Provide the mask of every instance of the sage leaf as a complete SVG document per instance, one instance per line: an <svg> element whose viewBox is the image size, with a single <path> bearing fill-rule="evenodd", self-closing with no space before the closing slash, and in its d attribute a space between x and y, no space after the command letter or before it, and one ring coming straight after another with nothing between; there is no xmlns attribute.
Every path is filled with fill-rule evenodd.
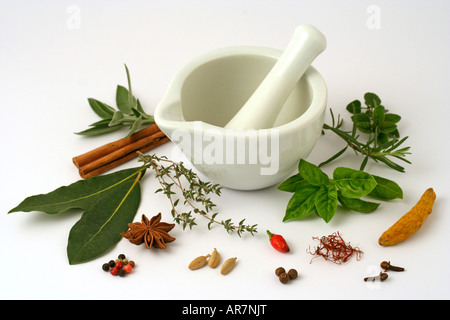
<svg viewBox="0 0 450 320"><path fill-rule="evenodd" d="M92 110L99 116L104 119L106 119L111 118L115 111L113 108L108 105L93 98L88 98L88 102Z"/></svg>
<svg viewBox="0 0 450 320"><path fill-rule="evenodd" d="M322 185L316 193L314 201L317 211L318 215L324 219L327 223L331 220L335 213L337 209L337 205L338 199L336 186L331 184L327 185Z"/></svg>
<svg viewBox="0 0 450 320"><path fill-rule="evenodd" d="M301 159L300 163L299 164L299 175L308 182L313 185L318 186L325 185L330 183L329 177L320 169L315 165L312 164L305 160Z"/></svg>
<svg viewBox="0 0 450 320"><path fill-rule="evenodd" d="M380 203L376 203L362 200L360 199L350 198L343 196L341 192L339 190L338 192L338 199L342 206L346 209L362 213L369 213L374 211L379 207Z"/></svg>
<svg viewBox="0 0 450 320"><path fill-rule="evenodd" d="M129 131L129 132L126 137L128 137L130 136L137 131L140 127L142 123L142 116L139 116L133 123Z"/></svg>
<svg viewBox="0 0 450 320"><path fill-rule="evenodd" d="M94 177L84 180L80 180L67 186L61 187L49 193L32 196L25 199L17 206L9 211L9 213L16 212L28 212L37 211L49 214L58 214L74 208L86 210L94 205L100 199L105 197L113 190L130 181L134 181L137 175L144 170L141 166L137 168L126 169L109 174Z"/></svg>
<svg viewBox="0 0 450 320"><path fill-rule="evenodd" d="M108 197L103 197L91 207L83 213L82 217L72 228L69 234L67 250L67 256L71 265L89 261L101 255L122 239L120 233L125 232L128 228L128 223L131 223L138 209L141 195L139 179L142 172L139 170L139 175L132 179L128 179L108 193Z"/></svg>
<svg viewBox="0 0 450 320"><path fill-rule="evenodd" d="M109 126L112 126L120 124L124 121L124 113L120 111L115 111L113 116L109 124Z"/></svg>
<svg viewBox="0 0 450 320"><path fill-rule="evenodd" d="M94 125L90 128L87 129L80 132L76 132L75 134L89 136L94 136L106 133L115 131L123 127L120 125L109 126L108 124L100 123L95 125ZM108 120L109 124L110 120Z"/></svg>
<svg viewBox="0 0 450 320"><path fill-rule="evenodd" d="M360 198L367 195L376 187L377 183L375 179L369 174L365 172L344 167L339 167L334 170L333 174L333 178L335 183L337 187L342 193L345 197L352 198Z"/></svg>
<svg viewBox="0 0 450 320"><path fill-rule="evenodd" d="M133 105L135 105L136 105L136 98L132 97L132 105L130 105L129 97L129 93L128 89L120 85L118 85L116 91L116 104L119 110L123 112L125 114L129 114L129 115L133 114L132 110Z"/></svg>
<svg viewBox="0 0 450 320"><path fill-rule="evenodd" d="M403 199L403 192L401 188L398 184L391 180L378 176L372 175L377 183L376 187L368 194L368 196L376 199L383 200Z"/></svg>
<svg viewBox="0 0 450 320"><path fill-rule="evenodd" d="M307 216L315 211L315 201L316 193L321 187L309 185L296 191L290 200L287 206L285 215L283 221L301 218Z"/></svg>

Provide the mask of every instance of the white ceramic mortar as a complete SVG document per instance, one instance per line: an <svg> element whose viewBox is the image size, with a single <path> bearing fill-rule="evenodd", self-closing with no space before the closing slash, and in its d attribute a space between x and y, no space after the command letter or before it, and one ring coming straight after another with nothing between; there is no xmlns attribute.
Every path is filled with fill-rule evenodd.
<svg viewBox="0 0 450 320"><path fill-rule="evenodd" d="M245 103L269 72L283 51L259 47L231 47L216 50L197 57L188 63L176 73L165 95L155 111L154 115L156 123L169 138L178 145L197 170L206 176L210 181L232 189L245 190L253 190L268 187L279 183L292 173L297 167L299 160L308 156L319 138L323 126L327 97L327 89L323 78L313 67L309 67L292 92L278 115L273 128L256 130L233 130L223 128Z"/></svg>

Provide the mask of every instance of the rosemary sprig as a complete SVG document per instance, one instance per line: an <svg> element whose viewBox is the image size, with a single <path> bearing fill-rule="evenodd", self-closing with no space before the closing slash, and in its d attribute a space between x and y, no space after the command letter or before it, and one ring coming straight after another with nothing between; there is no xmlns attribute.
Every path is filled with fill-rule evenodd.
<svg viewBox="0 0 450 320"><path fill-rule="evenodd" d="M149 125L154 123L154 116L146 114L141 105L140 100L133 97L129 70L125 64L128 85L128 89L120 85L117 86L116 93L116 100L117 110L105 103L93 98L89 98L88 101L91 108L102 120L92 123L89 128L75 134L90 136L98 135L118 130L125 127L130 127L126 137L130 136L142 126Z"/></svg>
<svg viewBox="0 0 450 320"><path fill-rule="evenodd" d="M240 237L243 232L248 232L252 235L257 232L256 225L244 225L245 218L236 225L230 219L224 220L216 220L218 212L212 213L215 205L208 196L214 194L220 196L222 187L217 184L202 181L192 170L185 167L182 162L177 163L163 156L159 157L155 155L145 155L139 152L139 161L143 162L145 167L153 169L161 187L156 193L161 192L167 196L172 206L171 213L176 223L181 224L184 230L188 225L191 230L193 226L197 225L193 213L200 215L208 220L208 230L214 224L222 225L229 233L236 231ZM184 199L184 203L190 210L185 212L179 209L179 197L175 197L177 193L176 188Z"/></svg>
<svg viewBox="0 0 450 320"><path fill-rule="evenodd" d="M346 146L327 160L318 165L319 167L331 162L339 157L350 147L357 155L360 154L364 157L359 170L364 170L369 158L376 162L381 162L393 169L402 172L406 170L390 158L395 158L408 163L412 163L404 157L411 153L409 151L410 147L405 147L399 148L405 141L409 137L400 138L400 134L397 125L401 118L399 115L391 113L381 105L381 100L376 94L368 92L364 96L365 108L358 99L347 105L346 110L352 114L351 119L353 123L351 131L342 130L343 122L339 114L336 120L331 108L330 110L332 125L324 124L323 129L332 131L346 142ZM361 142L361 132L367 140Z"/></svg>

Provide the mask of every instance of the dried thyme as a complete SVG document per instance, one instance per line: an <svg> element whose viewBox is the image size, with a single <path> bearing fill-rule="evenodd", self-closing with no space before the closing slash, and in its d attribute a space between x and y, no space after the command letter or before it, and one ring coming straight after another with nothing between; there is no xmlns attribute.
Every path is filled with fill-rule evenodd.
<svg viewBox="0 0 450 320"><path fill-rule="evenodd" d="M177 163L163 156L159 157L155 155L145 155L139 152L139 161L143 162L145 167L153 170L158 181L161 187L155 193L161 192L166 195L172 205L171 213L176 223L182 225L184 230L188 225L191 230L196 224L193 213L200 215L208 220L208 230L214 224L222 225L229 233L236 231L240 237L243 232L248 232L252 235L257 232L256 225L244 225L245 218L236 225L231 219L223 220L217 220L218 211L213 213L213 209L217 206L211 201L210 194L214 194L220 197L222 186L203 181L191 169L187 169L182 162ZM175 190L182 194L183 202L190 210L186 211L180 208L180 198L176 196Z"/></svg>

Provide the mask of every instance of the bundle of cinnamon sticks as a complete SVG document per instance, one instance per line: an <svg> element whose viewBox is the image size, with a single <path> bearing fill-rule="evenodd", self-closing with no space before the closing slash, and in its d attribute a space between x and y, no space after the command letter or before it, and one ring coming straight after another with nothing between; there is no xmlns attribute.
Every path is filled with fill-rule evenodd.
<svg viewBox="0 0 450 320"><path fill-rule="evenodd" d="M73 162L79 170L80 176L85 179L98 175L107 171L138 156L138 151L144 153L170 140L159 128L155 123L127 137L104 145L86 153L73 158Z"/></svg>

